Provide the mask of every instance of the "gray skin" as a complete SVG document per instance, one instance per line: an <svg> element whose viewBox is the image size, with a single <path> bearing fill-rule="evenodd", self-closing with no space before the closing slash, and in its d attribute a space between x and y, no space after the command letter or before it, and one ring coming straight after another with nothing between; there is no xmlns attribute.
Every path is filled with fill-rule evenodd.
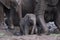
<svg viewBox="0 0 60 40"><path fill-rule="evenodd" d="M4 16L2 15L4 15L3 10L2 6L3 7L0 2L0 10L1 8L0 13L0 28L4 22L4 18L3 20Z"/></svg>
<svg viewBox="0 0 60 40"><path fill-rule="evenodd" d="M22 9L22 17L23 17L28 13L34 13L35 6L36 4L36 0L23 0L22 5L23 6Z"/></svg>
<svg viewBox="0 0 60 40"><path fill-rule="evenodd" d="M55 23L59 30L60 32L60 0L59 0L58 4L56 6L57 10L57 14L55 16Z"/></svg>
<svg viewBox="0 0 60 40"><path fill-rule="evenodd" d="M49 3L51 1L47 2L45 0L18 0L18 7L16 8L17 13L19 14L19 19L20 19L25 16L27 13L34 13L36 15L36 18L39 20L39 23L38 24L40 25L40 22L45 33L48 33L48 27L46 26L45 19L44 19L44 14L46 9L48 9L46 8L47 7L47 4L51 4ZM5 3L7 3L5 2L5 3L4 2L2 2L8 9L10 8L10 5L8 4L9 6L6 6ZM13 24L11 20L11 28L15 28L13 27ZM12 18L12 16L10 18ZM13 10L10 10L13 11ZM36 3L38 3L36 4ZM53 1L54 2L54 1ZM55 2L56 2L56 1ZM55 5L55 4L54 4ZM14 8L14 7L13 7ZM12 8L11 8L12 9ZM2 18L1 19L2 19ZM11 19L12 20L12 19Z"/></svg>
<svg viewBox="0 0 60 40"><path fill-rule="evenodd" d="M4 12L6 14L8 23L9 28L12 29L14 28L13 21L12 22L13 18L13 14L15 13L17 5L17 2L14 0L0 0L0 6L1 4L0 9L1 7L0 13L1 11L0 16L1 16L0 19L1 23L0 21L1 24L4 23Z"/></svg>
<svg viewBox="0 0 60 40"><path fill-rule="evenodd" d="M18 0L18 7L16 8L19 15L20 20L21 18L21 14L23 18L27 13L34 13L36 16L37 19L38 17L39 23L40 26L40 22L43 28L44 32L48 33L48 27L46 25L44 18L44 13L46 8L46 4L45 0ZM13 24L12 21L11 24ZM37 4L36 5L36 3L37 3ZM13 10L12 9L12 11L13 11ZM13 25L12 26L13 28Z"/></svg>
<svg viewBox="0 0 60 40"><path fill-rule="evenodd" d="M19 7L22 12L22 17L23 17L28 13L32 13L36 15L36 19L37 17L39 21L39 26L41 22L41 24L45 33L47 34L48 32L48 28L45 22L44 17L44 13L46 9L46 4L45 0L22 0L22 3L20 0L21 4L20 2L20 7ZM21 12L18 13L21 14ZM22 6L22 10L21 8ZM19 3L19 2L18 1L18 3Z"/></svg>
<svg viewBox="0 0 60 40"><path fill-rule="evenodd" d="M27 13L32 13L36 15L36 17L38 19L39 22L38 23L40 27L40 25L43 25L41 26L43 29L44 30L45 34L48 34L48 28L45 21L46 18L44 19L45 11L47 11L48 10L49 12L51 12L51 10L57 9L55 7L56 4L58 3L58 0L18 0L17 2L18 2L18 7L16 8L19 15L19 17L20 19L25 16ZM52 14L53 17L54 13ZM51 9L49 9L49 6ZM50 20L50 19L47 19L47 20ZM48 16L50 18L49 16ZM52 7L51 7L52 6ZM53 6L54 6L54 7ZM55 10L56 11L56 10ZM49 15L49 14L48 15Z"/></svg>
<svg viewBox="0 0 60 40"><path fill-rule="evenodd" d="M5 13L6 12L6 16L7 16L6 24L7 24L9 29L14 29L14 24L16 20L14 21L15 18L14 17L15 17L15 14L17 12L18 15L19 17L19 18L17 18L19 20L21 19L21 15L24 15L24 14L21 14L22 11L21 11L21 2L22 2L22 0L19 0L20 2L18 2L18 6L16 5L17 4L16 1L13 0L0 0L2 4L1 5L2 5L2 8L3 8L3 5L5 9L3 9ZM29 0L29 2L28 2L29 4L28 5L30 5L30 7L28 6L26 8L30 8L30 9L27 9L27 12L30 12L31 13L32 12L33 13L32 9L35 7L32 7L34 3L34 1L31 0L31 4L30 4L30 0ZM4 22L4 13L3 12L1 17L1 21ZM23 9L23 11L26 11ZM16 25L18 24L18 21ZM7 9L5 10L5 9ZM15 12L15 11L17 11ZM3 17L3 19L2 18ZM32 5L31 5L32 4ZM17 7L16 6L17 6ZM8 11L7 11L8 10ZM3 20L3 21L2 20ZM14 21L14 22L13 21Z"/></svg>
<svg viewBox="0 0 60 40"><path fill-rule="evenodd" d="M47 26L46 26L45 20L44 20L44 12L46 7L45 7L45 0L22 0L22 2L20 0L17 0L21 2L19 6L21 6L21 7L18 8L18 9L20 8L20 10L22 10L22 14L21 14L21 11L19 11L23 18L27 13L32 13L36 15L36 17L39 19L39 24L41 22L42 25L44 29L47 32L48 30ZM38 3L36 4L36 3ZM35 7L35 6L37 6ZM21 8L22 7L22 9ZM40 10L38 11L38 10ZM19 2L18 2L19 3ZM22 5L22 6L21 5ZM40 14L41 14L41 15ZM38 15L38 16L37 16ZM40 17L41 16L41 17Z"/></svg>
<svg viewBox="0 0 60 40"><path fill-rule="evenodd" d="M1 10L0 10L0 27L6 27L4 24L4 23L6 23L8 27L8 30L7 31L9 30L11 32L14 34L19 31L15 31L16 29L15 27L17 27L17 24L16 23L19 23L19 21L20 20L18 16L19 14L16 12L16 8L18 4L17 4L16 0L0 0L0 8ZM4 21L4 13L6 14L7 19ZM11 30L14 29L14 30ZM19 32L20 32L20 29ZM16 19L18 19L16 20ZM17 17L18 17L18 18ZM18 22L17 22L18 21ZM16 25L16 26L15 25ZM15 27L14 26L15 26ZM19 26L18 26L19 27Z"/></svg>
<svg viewBox="0 0 60 40"><path fill-rule="evenodd" d="M32 13L36 15L36 17L40 21L38 22L39 25L42 25L42 28L43 28L45 34L48 34L48 28L46 24L46 23L44 18L45 12L46 10L49 10L49 8L46 7L50 7L48 5L50 5L53 6L56 5L58 3L58 0L22 0L22 3L21 0L20 0L20 5L19 5L20 7L17 8L20 8L20 13L19 14L21 14L23 18L27 13ZM53 7L53 9L56 9ZM18 0L19 1L19 0ZM19 2L18 3L19 3ZM22 9L21 8L22 8ZM52 9L51 9L52 10ZM21 12L22 11L22 12ZM47 20L48 20L48 19Z"/></svg>
<svg viewBox="0 0 60 40"><path fill-rule="evenodd" d="M45 16L45 20L46 22L53 21L54 21L54 22L58 29L59 34L60 32L59 33L60 29L60 0L55 0L55 4L53 1L52 3L54 4L49 4L51 3L47 4L47 8ZM46 15L47 13L47 17Z"/></svg>
<svg viewBox="0 0 60 40"><path fill-rule="evenodd" d="M23 35L33 34L36 27L36 16L33 14L26 14L24 18L22 18L20 24L21 24L20 27L21 30Z"/></svg>
<svg viewBox="0 0 60 40"><path fill-rule="evenodd" d="M45 22L44 15L46 8L47 4L46 6L46 1L44 0L38 0L37 3L36 7L35 8L34 12L36 15L36 17L38 20L39 21L38 24L41 25L42 29L43 27L44 34L48 34L48 28Z"/></svg>

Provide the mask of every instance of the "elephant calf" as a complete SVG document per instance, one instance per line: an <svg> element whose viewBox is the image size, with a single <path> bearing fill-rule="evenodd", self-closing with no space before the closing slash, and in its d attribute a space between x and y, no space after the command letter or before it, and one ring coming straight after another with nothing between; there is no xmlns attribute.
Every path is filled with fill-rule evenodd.
<svg viewBox="0 0 60 40"><path fill-rule="evenodd" d="M36 27L36 16L33 14L26 14L24 18L23 17L21 21L20 25L21 23L20 28L24 35L28 35L29 33L29 31L32 35Z"/></svg>

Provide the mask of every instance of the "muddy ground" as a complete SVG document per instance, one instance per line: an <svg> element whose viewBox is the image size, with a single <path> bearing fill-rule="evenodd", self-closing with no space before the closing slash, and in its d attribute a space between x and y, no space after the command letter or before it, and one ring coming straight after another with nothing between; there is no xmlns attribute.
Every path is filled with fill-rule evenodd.
<svg viewBox="0 0 60 40"><path fill-rule="evenodd" d="M60 34L56 34L46 35L41 34L43 35L31 35L19 36L15 36L11 33L7 31L3 30L0 30L0 40L60 40Z"/></svg>

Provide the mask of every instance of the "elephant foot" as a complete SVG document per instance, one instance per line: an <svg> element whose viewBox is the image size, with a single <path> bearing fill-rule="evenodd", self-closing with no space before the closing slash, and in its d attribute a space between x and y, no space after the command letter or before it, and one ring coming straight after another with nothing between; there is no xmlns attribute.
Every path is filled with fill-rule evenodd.
<svg viewBox="0 0 60 40"><path fill-rule="evenodd" d="M0 23L0 29L7 29L7 25L4 23Z"/></svg>
<svg viewBox="0 0 60 40"><path fill-rule="evenodd" d="M44 31L43 34L48 35L50 35L50 33L48 29L47 30L45 29L42 30Z"/></svg>
<svg viewBox="0 0 60 40"><path fill-rule="evenodd" d="M9 26L8 29L13 30L14 30L14 26Z"/></svg>
<svg viewBox="0 0 60 40"><path fill-rule="evenodd" d="M48 27L43 16L39 15L41 16L37 16L38 20L39 27L41 24L41 27L43 31L44 34L48 35L49 34L48 29Z"/></svg>
<svg viewBox="0 0 60 40"><path fill-rule="evenodd" d="M50 35L50 33L48 32L43 33L46 35Z"/></svg>
<svg viewBox="0 0 60 40"><path fill-rule="evenodd" d="M21 36L20 32L17 32L13 33L13 35L17 36Z"/></svg>
<svg viewBox="0 0 60 40"><path fill-rule="evenodd" d="M25 35L29 35L29 32L26 31L24 34Z"/></svg>
<svg viewBox="0 0 60 40"><path fill-rule="evenodd" d="M48 32L42 32L44 33L39 32L39 33L36 34L40 36L43 35L50 35L50 33Z"/></svg>
<svg viewBox="0 0 60 40"><path fill-rule="evenodd" d="M13 31L15 32L13 34L17 36L21 36L22 35L20 31L20 27L19 26L15 26Z"/></svg>
<svg viewBox="0 0 60 40"><path fill-rule="evenodd" d="M54 32L56 34L60 34L60 32L57 28Z"/></svg>

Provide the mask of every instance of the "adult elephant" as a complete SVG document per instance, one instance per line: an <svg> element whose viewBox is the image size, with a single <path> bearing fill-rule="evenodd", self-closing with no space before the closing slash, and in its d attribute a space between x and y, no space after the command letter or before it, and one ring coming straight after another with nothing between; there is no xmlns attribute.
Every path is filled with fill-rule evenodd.
<svg viewBox="0 0 60 40"><path fill-rule="evenodd" d="M59 19L59 9L60 5L59 7L60 3L59 4L60 1L58 0L48 0L47 3L48 1L47 5L47 9L46 9L44 18L46 22L53 21L54 21L54 22L56 25L58 29L60 29L59 24L60 24Z"/></svg>
<svg viewBox="0 0 60 40"><path fill-rule="evenodd" d="M16 14L16 10L17 4L16 0L0 0L0 24L1 24L5 22L4 19L4 12L6 14L8 23L7 23L9 27L7 28L12 29L14 28L14 27L12 19L13 21L13 15ZM1 26L2 25L0 25L0 26Z"/></svg>
<svg viewBox="0 0 60 40"><path fill-rule="evenodd" d="M57 10L58 12L57 8L58 2L60 0L46 0L47 4L46 2L47 6L47 7L45 11L45 17L44 15L46 22L53 21L55 20L55 16L57 16Z"/></svg>

